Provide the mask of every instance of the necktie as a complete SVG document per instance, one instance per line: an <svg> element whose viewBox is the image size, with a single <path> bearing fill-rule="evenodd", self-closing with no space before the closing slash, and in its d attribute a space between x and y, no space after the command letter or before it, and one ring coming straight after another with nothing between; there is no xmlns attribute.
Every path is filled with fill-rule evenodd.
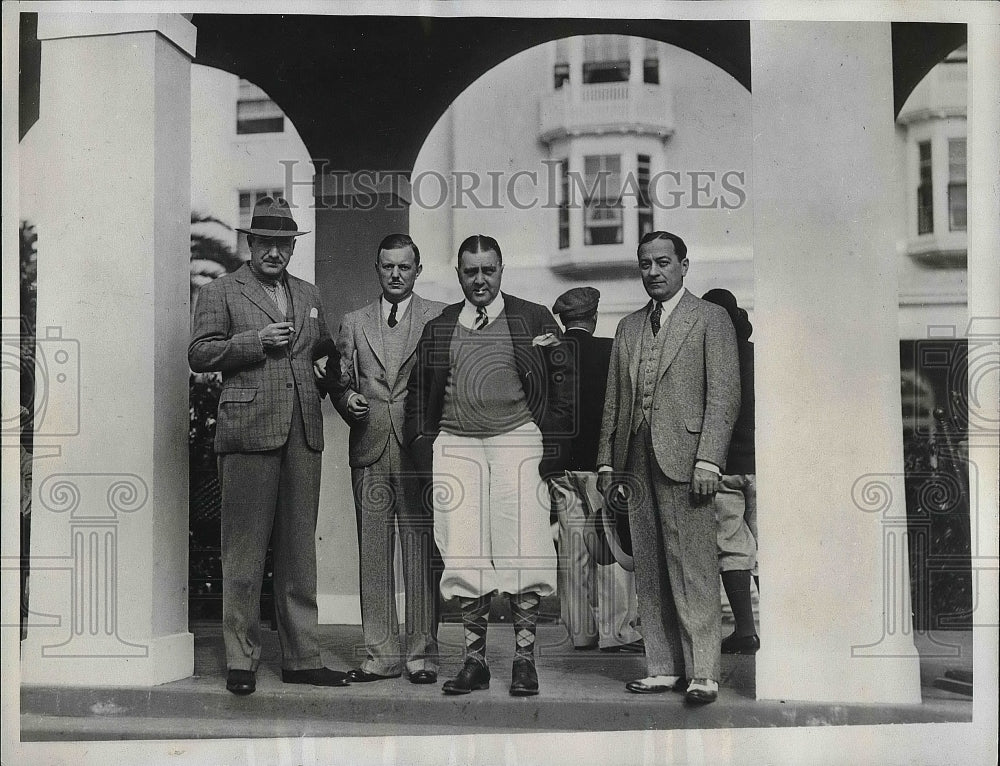
<svg viewBox="0 0 1000 766"><path fill-rule="evenodd" d="M390 328L394 328L398 324L397 315L397 310L398 304L393 303L387 320L387 323Z"/></svg>
<svg viewBox="0 0 1000 766"><path fill-rule="evenodd" d="M262 286L264 287L265 291L279 309L283 315L287 316L288 312L287 297L283 288L280 283L267 283L261 282Z"/></svg>
<svg viewBox="0 0 1000 766"><path fill-rule="evenodd" d="M651 329L654 337L657 335L661 327L662 304L658 301L650 314Z"/></svg>
<svg viewBox="0 0 1000 766"><path fill-rule="evenodd" d="M488 322L488 316L484 306L478 306L475 325L475 330L481 330L485 328Z"/></svg>

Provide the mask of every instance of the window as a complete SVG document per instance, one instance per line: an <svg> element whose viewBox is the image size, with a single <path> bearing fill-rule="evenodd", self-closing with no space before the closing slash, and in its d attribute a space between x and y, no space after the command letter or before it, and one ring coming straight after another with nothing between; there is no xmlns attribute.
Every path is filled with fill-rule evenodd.
<svg viewBox="0 0 1000 766"><path fill-rule="evenodd" d="M559 161L560 177L560 200L558 210L558 245L559 249L565 249L569 247L570 241L569 206L569 167L567 158Z"/></svg>
<svg viewBox="0 0 1000 766"><path fill-rule="evenodd" d="M649 84L659 84L659 61L658 50L656 41L647 39L645 42L643 65L643 82Z"/></svg>
<svg viewBox="0 0 1000 766"><path fill-rule="evenodd" d="M637 173L638 197L637 201L638 223L638 236L640 240L646 234L653 230L653 216L649 190L650 180L650 155L638 154Z"/></svg>
<svg viewBox="0 0 1000 766"><path fill-rule="evenodd" d="M621 198L621 159L619 155L595 155L584 157L584 179L587 198L585 204L584 229L584 241L586 245L620 244L623 240L623 220Z"/></svg>
<svg viewBox="0 0 1000 766"><path fill-rule="evenodd" d="M607 35L587 36L584 41L584 59L582 77L584 83L628 82L630 69L628 45L628 38L621 36Z"/></svg>
<svg viewBox="0 0 1000 766"><path fill-rule="evenodd" d="M239 204L239 228L249 228L252 218L253 208L257 201L265 196L278 197L284 197L284 190L278 189L240 190L238 194ZM245 234L239 232L237 246L237 254L241 260L247 260L251 257Z"/></svg>
<svg viewBox="0 0 1000 766"><path fill-rule="evenodd" d="M918 143L919 180L917 190L917 231L918 235L933 233L933 196L931 150L931 141L923 141Z"/></svg>
<svg viewBox="0 0 1000 766"><path fill-rule="evenodd" d="M948 201L949 221L949 231L965 231L967 227L967 205L966 196L967 192L966 177L966 139L949 139L948 144L949 166Z"/></svg>
<svg viewBox="0 0 1000 766"><path fill-rule="evenodd" d="M566 41L561 39L556 42L556 59L554 67L554 88L557 90L562 88L565 83L569 81L570 77L569 59Z"/></svg>
<svg viewBox="0 0 1000 766"><path fill-rule="evenodd" d="M264 91L248 81L241 79L239 83L239 98L237 104L237 135L268 133L280 133L284 131L284 114L278 105L270 99Z"/></svg>

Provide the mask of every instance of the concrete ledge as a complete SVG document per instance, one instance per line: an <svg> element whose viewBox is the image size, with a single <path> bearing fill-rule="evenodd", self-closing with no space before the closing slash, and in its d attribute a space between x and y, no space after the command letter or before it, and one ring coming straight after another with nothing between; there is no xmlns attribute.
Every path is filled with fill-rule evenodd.
<svg viewBox="0 0 1000 766"><path fill-rule="evenodd" d="M604 731L735 728L946 722L971 722L972 700L930 686L931 679L941 673L941 661L928 662L922 705L828 704L754 701L754 657L725 656L719 701L704 707L688 707L679 693L643 696L626 693L623 682L646 674L643 656L572 651L561 625L539 627L541 695L533 698L511 698L507 692L513 641L509 624L490 625L489 648L493 677L491 689L456 698L441 693L440 682L456 672L460 664L461 625L442 625L440 638L444 647L439 685L413 686L405 678L333 689L281 684L275 632L265 632L265 660L258 673L258 691L249 697L236 697L225 691L221 640L216 629L196 633L196 676L153 688L65 688L29 685L21 686L21 741L257 737L341 736L558 731ZM354 651L361 636L358 626L335 626L335 652L345 668L355 665Z"/></svg>

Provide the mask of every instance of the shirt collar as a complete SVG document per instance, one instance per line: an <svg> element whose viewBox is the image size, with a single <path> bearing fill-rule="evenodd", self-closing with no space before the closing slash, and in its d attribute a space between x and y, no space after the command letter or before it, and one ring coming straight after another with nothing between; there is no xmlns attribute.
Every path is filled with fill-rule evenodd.
<svg viewBox="0 0 1000 766"><path fill-rule="evenodd" d="M662 306L661 322L670 316L686 292L686 288L682 286L678 292L668 300L661 302ZM651 312L657 301L651 301L647 313Z"/></svg>
<svg viewBox="0 0 1000 766"><path fill-rule="evenodd" d="M464 327L472 329L475 325L475 321L479 308L466 299L459 316L459 322ZM504 309L505 305L504 297L501 291L492 302L485 307L487 315L488 323L492 323Z"/></svg>
<svg viewBox="0 0 1000 766"><path fill-rule="evenodd" d="M413 296L412 292L407 298L397 304L397 321L401 321L407 311ZM387 300L383 294L380 299L382 318L387 321L393 304Z"/></svg>

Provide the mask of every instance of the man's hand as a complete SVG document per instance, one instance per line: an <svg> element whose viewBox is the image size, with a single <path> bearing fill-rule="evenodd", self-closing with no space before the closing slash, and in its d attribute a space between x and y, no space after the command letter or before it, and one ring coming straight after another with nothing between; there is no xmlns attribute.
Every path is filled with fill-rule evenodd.
<svg viewBox="0 0 1000 766"><path fill-rule="evenodd" d="M694 470L691 485L691 493L697 502L702 503L711 499L716 493L718 489L720 481L720 477L713 471L697 466Z"/></svg>
<svg viewBox="0 0 1000 766"><path fill-rule="evenodd" d="M359 393L352 393L349 398L347 406L348 411L352 417L359 421L363 421L367 419L369 415L369 405L365 396Z"/></svg>
<svg viewBox="0 0 1000 766"><path fill-rule="evenodd" d="M329 357L328 356L324 356L314 361L313 366L315 376L318 381L323 381L326 377L326 370Z"/></svg>
<svg viewBox="0 0 1000 766"><path fill-rule="evenodd" d="M611 470L598 470L597 481L596 487L598 491L602 496L606 494L608 490L612 485L614 476L614 472Z"/></svg>
<svg viewBox="0 0 1000 766"><path fill-rule="evenodd" d="M261 343L264 348L278 348L287 346L294 332L293 326L291 322L281 322L269 324L258 332Z"/></svg>

